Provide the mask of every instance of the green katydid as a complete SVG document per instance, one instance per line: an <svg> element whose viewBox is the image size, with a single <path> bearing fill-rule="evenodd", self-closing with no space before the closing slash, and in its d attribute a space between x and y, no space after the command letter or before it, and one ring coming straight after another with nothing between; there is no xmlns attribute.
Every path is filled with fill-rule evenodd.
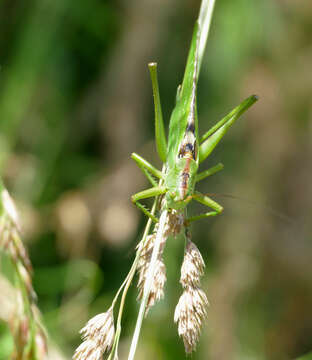
<svg viewBox="0 0 312 360"><path fill-rule="evenodd" d="M210 208L210 211L187 219L187 223L203 218L216 215L223 211L223 207L207 196L194 190L196 183L217 172L224 168L221 163L198 174L199 164L206 159L230 127L257 99L254 94L246 99L200 138L198 134L198 123L196 99L197 82L199 71L199 60L200 26L196 23L182 85L178 87L175 107L170 118L168 144L166 140L160 100L157 76L157 63L149 63L153 91L155 110L155 133L157 150L160 158L164 163L163 171L160 171L147 161L137 154L133 152L132 157L150 181L153 187L137 193L132 196L132 201L141 210L154 221L159 220L139 202L140 200L161 195L165 196L165 205L168 210L175 209L184 209L192 199ZM153 176L161 180L160 185L155 182Z"/></svg>

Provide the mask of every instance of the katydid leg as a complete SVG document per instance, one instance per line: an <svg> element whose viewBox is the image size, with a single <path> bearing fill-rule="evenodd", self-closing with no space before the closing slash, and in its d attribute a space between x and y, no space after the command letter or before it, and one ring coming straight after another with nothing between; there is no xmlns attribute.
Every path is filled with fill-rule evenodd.
<svg viewBox="0 0 312 360"><path fill-rule="evenodd" d="M258 96L252 95L246 99L215 125L207 132L200 138L201 145L199 151L199 161L200 163L205 160L222 138L233 123L252 105L258 100Z"/></svg>
<svg viewBox="0 0 312 360"><path fill-rule="evenodd" d="M206 213L205 213L194 216L187 218L186 223L187 224L188 224L195 221L212 216L215 216L219 214L219 212L215 211L211 211Z"/></svg>
<svg viewBox="0 0 312 360"><path fill-rule="evenodd" d="M224 165L222 163L218 163L218 164L196 175L195 181L198 182L220 171L224 168Z"/></svg>
<svg viewBox="0 0 312 360"><path fill-rule="evenodd" d="M156 186L143 191L137 193L133 195L132 194L131 200L141 211L155 222L158 222L158 220L155 216L151 214L151 212L142 205L139 201L140 200L158 196L159 195L164 194L167 190L165 187L161 186Z"/></svg>
<svg viewBox="0 0 312 360"><path fill-rule="evenodd" d="M207 196L199 192L195 192L192 197L193 199L202 204L214 210L212 211L188 218L187 223L195 221L204 218L212 216L215 216L223 212L223 207L219 204Z"/></svg>
<svg viewBox="0 0 312 360"><path fill-rule="evenodd" d="M161 179L162 177L162 173L156 168L146 160L139 155L135 153L132 153L131 157L136 163L143 172L144 174L148 179L154 187L157 187L157 183L156 182L151 175L155 176L156 178Z"/></svg>
<svg viewBox="0 0 312 360"><path fill-rule="evenodd" d="M137 201L136 203L135 201L135 205L148 217L154 222L157 223L158 221L158 219L143 205L141 203Z"/></svg>
<svg viewBox="0 0 312 360"><path fill-rule="evenodd" d="M155 112L155 137L156 141L157 151L162 162L166 162L167 144L165 132L161 107L160 99L158 82L157 73L157 63L148 63L152 84Z"/></svg>

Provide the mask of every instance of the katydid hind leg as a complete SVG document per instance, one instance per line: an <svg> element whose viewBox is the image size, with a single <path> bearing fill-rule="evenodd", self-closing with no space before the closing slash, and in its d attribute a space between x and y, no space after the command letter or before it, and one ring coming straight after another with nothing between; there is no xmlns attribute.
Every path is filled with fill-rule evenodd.
<svg viewBox="0 0 312 360"><path fill-rule="evenodd" d="M137 201L137 202L134 203L138 208L139 209L148 217L154 222L157 223L158 221L158 219L152 214L150 210L147 209L144 205Z"/></svg>
<svg viewBox="0 0 312 360"><path fill-rule="evenodd" d="M199 192L195 192L192 197L194 200L212 209L214 211L211 211L191 217L187 219L187 223L202 219L203 218L209 217L211 216L215 216L222 213L223 209L223 207L219 204L207 196Z"/></svg>
<svg viewBox="0 0 312 360"><path fill-rule="evenodd" d="M149 172L146 168L142 167L141 169L143 173L149 181L153 187L156 187L158 185L157 182L153 176Z"/></svg>
<svg viewBox="0 0 312 360"><path fill-rule="evenodd" d="M186 224L188 224L195 221L203 219L208 217L215 216L219 214L219 212L215 211L212 211L205 213L189 217L188 219L187 217Z"/></svg>
<svg viewBox="0 0 312 360"><path fill-rule="evenodd" d="M220 213L223 211L223 207L215 201L206 195L196 191L193 195L192 198L196 201Z"/></svg>
<svg viewBox="0 0 312 360"><path fill-rule="evenodd" d="M202 180L203 180L209 176L213 175L220 171L224 168L224 165L222 163L218 163L218 164L202 172L197 174L196 176L196 180L194 181L198 182Z"/></svg>

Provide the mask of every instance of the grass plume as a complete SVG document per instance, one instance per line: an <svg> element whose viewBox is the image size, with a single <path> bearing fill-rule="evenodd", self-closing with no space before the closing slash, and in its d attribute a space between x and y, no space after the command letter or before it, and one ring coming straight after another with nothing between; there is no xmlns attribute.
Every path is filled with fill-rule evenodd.
<svg viewBox="0 0 312 360"><path fill-rule="evenodd" d="M36 304L36 294L33 288L32 281L32 266L27 251L22 242L21 237L21 226L19 216L15 205L8 192L0 181L0 197L1 201L0 226L0 249L5 252L11 261L14 270L15 278L15 284L17 292L15 309L14 314L10 322L10 327L14 340L14 351L12 358L18 360L43 360L47 358L47 341L45 332L41 323L39 311Z"/></svg>

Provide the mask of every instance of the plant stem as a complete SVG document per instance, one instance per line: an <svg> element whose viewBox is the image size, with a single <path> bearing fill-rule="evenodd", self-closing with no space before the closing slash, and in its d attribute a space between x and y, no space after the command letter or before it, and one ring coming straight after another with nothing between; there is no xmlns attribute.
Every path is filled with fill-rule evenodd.
<svg viewBox="0 0 312 360"><path fill-rule="evenodd" d="M215 4L215 0L202 0L198 19L198 23L200 28L199 42L198 57L197 78L198 77L200 69L203 56L205 49L208 36L213 13L214 6Z"/></svg>
<svg viewBox="0 0 312 360"><path fill-rule="evenodd" d="M161 214L160 219L150 263L148 270L143 293L143 298L141 302L138 316L136 324L128 357L128 360L134 360L134 358L138 342L147 303L149 298L154 275L161 242L164 236L164 234L168 211L163 207ZM205 48L210 26L212 17L215 0L202 0L201 6L198 19L199 31L199 37L198 39L199 43L198 58L197 77L198 77L203 55Z"/></svg>
<svg viewBox="0 0 312 360"><path fill-rule="evenodd" d="M112 349L110 354L107 360L112 360L117 350L121 331L121 322L125 301L128 290L131 284L136 271L137 265L141 254L142 248L149 232L152 224L152 220L150 217L146 225L143 235L138 248L136 252L136 255L130 270L124 281L117 292L114 298L112 304L112 308L117 300L122 289L124 288L120 304L116 326L116 332L114 341ZM158 201L158 197L156 197L151 211L153 215L155 214ZM162 182L160 180L159 184Z"/></svg>
<svg viewBox="0 0 312 360"><path fill-rule="evenodd" d="M167 210L163 210L160 217L159 224L150 263L147 275L145 282L143 297L140 307L135 329L129 353L128 360L133 360L134 358L142 324L147 303L149 297L154 275L157 259L159 253L160 245L162 241L164 234L165 227L167 219Z"/></svg>

